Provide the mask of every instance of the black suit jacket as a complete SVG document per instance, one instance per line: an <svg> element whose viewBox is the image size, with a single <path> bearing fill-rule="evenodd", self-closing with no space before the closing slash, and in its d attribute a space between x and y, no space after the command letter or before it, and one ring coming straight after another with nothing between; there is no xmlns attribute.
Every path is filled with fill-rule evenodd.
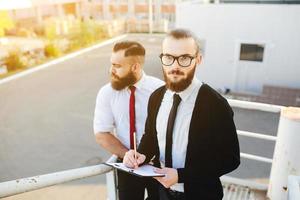
<svg viewBox="0 0 300 200"><path fill-rule="evenodd" d="M240 156L238 140L235 125L233 119L233 112L226 99L205 83L199 89L192 116L190 126L185 164L184 168L177 169L178 173L179 183L184 183L185 198L189 200L194 199L200 200L222 199L223 195L223 189L219 177L236 169L240 163ZM145 127L145 132L139 146L139 152L146 155L146 162L155 155L156 157L154 162L155 166L160 166L159 157L160 153L157 139L156 122L157 115L164 95L166 90L165 85L154 91L149 100L148 107L148 114Z"/></svg>

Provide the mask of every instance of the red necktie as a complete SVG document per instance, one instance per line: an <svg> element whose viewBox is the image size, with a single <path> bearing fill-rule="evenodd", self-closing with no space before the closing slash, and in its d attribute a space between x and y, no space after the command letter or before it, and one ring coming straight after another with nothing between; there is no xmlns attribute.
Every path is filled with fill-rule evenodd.
<svg viewBox="0 0 300 200"><path fill-rule="evenodd" d="M129 88L131 92L129 102L129 109L130 125L130 149L134 149L134 138L133 133L136 132L135 121L135 92L136 88L134 86L130 86Z"/></svg>

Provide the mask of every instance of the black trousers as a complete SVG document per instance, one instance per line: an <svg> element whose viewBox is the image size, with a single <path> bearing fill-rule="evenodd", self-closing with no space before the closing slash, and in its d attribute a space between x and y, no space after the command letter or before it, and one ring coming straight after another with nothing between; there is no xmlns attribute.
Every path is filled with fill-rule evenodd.
<svg viewBox="0 0 300 200"><path fill-rule="evenodd" d="M181 192L173 191L169 189L164 187L165 186L160 185L159 188L159 194L160 200L186 200L186 199L183 192Z"/></svg>
<svg viewBox="0 0 300 200"><path fill-rule="evenodd" d="M158 183L155 179L151 178L143 178L129 174L125 172L118 170L117 169L118 192L119 200L144 200L145 187L147 190L148 195L147 200L159 200L158 187Z"/></svg>

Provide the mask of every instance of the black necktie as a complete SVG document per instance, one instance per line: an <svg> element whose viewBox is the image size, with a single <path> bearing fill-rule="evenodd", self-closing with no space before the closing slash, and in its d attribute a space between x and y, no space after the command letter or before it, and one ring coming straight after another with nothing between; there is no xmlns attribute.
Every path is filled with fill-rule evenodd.
<svg viewBox="0 0 300 200"><path fill-rule="evenodd" d="M172 139L174 123L176 118L177 109L179 104L181 101L181 99L179 95L178 94L174 94L173 97L173 104L169 115L167 127L166 139L165 156L165 167L169 167L172 168L172 146L173 142Z"/></svg>

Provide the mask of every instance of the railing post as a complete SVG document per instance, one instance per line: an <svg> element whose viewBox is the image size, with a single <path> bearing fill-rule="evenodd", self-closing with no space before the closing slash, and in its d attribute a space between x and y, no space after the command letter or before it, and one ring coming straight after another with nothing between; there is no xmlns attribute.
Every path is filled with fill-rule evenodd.
<svg viewBox="0 0 300 200"><path fill-rule="evenodd" d="M118 200L117 189L116 173L115 170L109 171L111 172L106 173L106 180L107 196L107 200ZM117 157L116 155L112 155L107 162L108 163L112 163L117 161Z"/></svg>
<svg viewBox="0 0 300 200"><path fill-rule="evenodd" d="M113 170L107 173L106 174L106 179L107 195L107 200L117 200L117 192L116 183L115 170Z"/></svg>
<svg viewBox="0 0 300 200"><path fill-rule="evenodd" d="M277 141L275 147L269 186L267 195L270 199L275 200L287 200L287 193L288 175L300 175L300 112L300 108L295 108L289 107L282 109L278 129L277 137Z"/></svg>

